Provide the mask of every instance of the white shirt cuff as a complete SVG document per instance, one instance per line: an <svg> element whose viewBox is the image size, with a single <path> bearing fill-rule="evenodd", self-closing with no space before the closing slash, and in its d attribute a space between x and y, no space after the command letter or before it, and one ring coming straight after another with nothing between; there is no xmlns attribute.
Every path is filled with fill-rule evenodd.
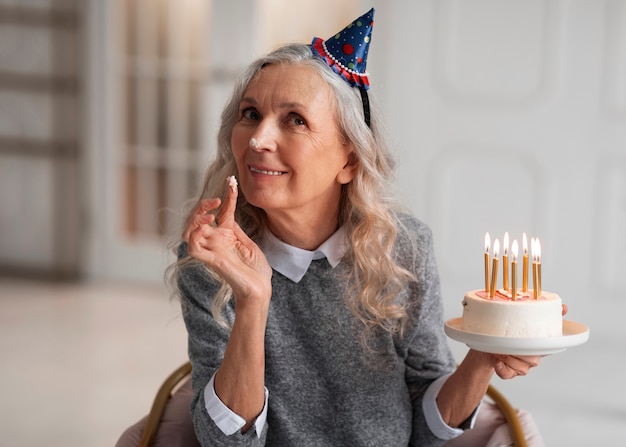
<svg viewBox="0 0 626 447"><path fill-rule="evenodd" d="M443 440L448 440L456 438L463 433L463 429L451 427L445 423L439 411L436 401L437 396L443 385L451 374L451 373L439 378L432 382L427 389L423 399L422 405L427 425L436 437ZM469 428L473 428L478 412L474 411L470 420Z"/></svg>
<svg viewBox="0 0 626 447"><path fill-rule="evenodd" d="M214 388L214 383L215 373L211 378L204 391L205 405L207 412L211 418L224 434L228 436L234 434L245 425L245 419L235 413L222 402L216 394ZM264 391L265 397L265 403L262 411L256 419L254 425L257 436L260 438L267 419L268 393L267 387Z"/></svg>

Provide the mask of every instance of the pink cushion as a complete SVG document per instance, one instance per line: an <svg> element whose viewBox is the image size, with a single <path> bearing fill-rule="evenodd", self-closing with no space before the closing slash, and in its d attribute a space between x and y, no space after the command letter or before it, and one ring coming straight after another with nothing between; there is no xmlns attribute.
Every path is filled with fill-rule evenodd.
<svg viewBox="0 0 626 447"><path fill-rule="evenodd" d="M465 431L464 433L455 439L447 442L444 447L510 447L514 446L505 417L495 405L484 401L479 412L473 429ZM532 417L529 413L523 410L518 410L517 412L527 443L528 447L543 447L544 444Z"/></svg>
<svg viewBox="0 0 626 447"><path fill-rule="evenodd" d="M201 447L195 435L190 412L190 404L192 397L192 391L190 381L188 378L174 394L167 405L159 427L152 445L155 447ZM115 447L136 447L138 444L147 419L147 415L135 424L126 429L117 442Z"/></svg>

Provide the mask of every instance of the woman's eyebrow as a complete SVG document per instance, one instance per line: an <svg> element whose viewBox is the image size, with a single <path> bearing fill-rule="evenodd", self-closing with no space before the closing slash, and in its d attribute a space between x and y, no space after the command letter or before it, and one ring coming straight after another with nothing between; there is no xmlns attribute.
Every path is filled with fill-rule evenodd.
<svg viewBox="0 0 626 447"><path fill-rule="evenodd" d="M258 102L255 98L251 97L244 97L241 99L241 103L248 103L254 105L256 105Z"/></svg>
<svg viewBox="0 0 626 447"><path fill-rule="evenodd" d="M278 108L283 109L287 109L294 108L301 109L306 108L305 104L297 101L285 101L278 104ZM252 105L258 105L258 101L253 97L244 97L241 99L241 103L246 103Z"/></svg>
<svg viewBox="0 0 626 447"><path fill-rule="evenodd" d="M306 107L303 103L291 101L287 101L279 104L279 108L299 109L302 109Z"/></svg>

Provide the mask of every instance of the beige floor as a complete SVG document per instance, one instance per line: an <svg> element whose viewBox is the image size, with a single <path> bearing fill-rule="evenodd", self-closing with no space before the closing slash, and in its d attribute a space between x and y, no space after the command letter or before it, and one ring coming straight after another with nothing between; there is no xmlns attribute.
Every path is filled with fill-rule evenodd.
<svg viewBox="0 0 626 447"><path fill-rule="evenodd" d="M146 413L156 389L167 374L186 360L186 338L177 303L170 301L164 288L154 285L118 284L99 283L86 285L49 284L0 279L0 354L2 358L0 394L0 430L2 447L112 447L123 429ZM623 337L618 343L611 322L619 324L618 309L606 321L589 316L592 335L588 343L547 358L530 376L506 382L495 379L495 384L515 405L531 410L548 446L603 446L626 445L626 387L623 378L626 362ZM455 341L455 352L464 351Z"/></svg>
<svg viewBox="0 0 626 447"><path fill-rule="evenodd" d="M0 284L0 353L3 357L0 409L0 431L4 437L0 445L8 447L96 447L113 446L122 429L148 412L155 390L168 373L186 360L186 340L184 328L176 303L170 301L163 288L150 285L111 284L73 285L13 282L4 280Z"/></svg>

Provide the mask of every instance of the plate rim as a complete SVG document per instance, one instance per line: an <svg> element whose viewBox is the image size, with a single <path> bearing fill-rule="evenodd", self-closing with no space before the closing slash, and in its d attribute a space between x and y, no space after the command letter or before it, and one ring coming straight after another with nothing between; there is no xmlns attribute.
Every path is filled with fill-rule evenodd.
<svg viewBox="0 0 626 447"><path fill-rule="evenodd" d="M570 320L563 320L563 335L555 337L541 337L531 338L515 337L493 336L461 330L462 317L447 319L444 324L445 334L456 341L464 343L469 347L480 351L498 354L525 355L546 355L563 351L568 348L585 343L589 337L589 328L584 324Z"/></svg>

